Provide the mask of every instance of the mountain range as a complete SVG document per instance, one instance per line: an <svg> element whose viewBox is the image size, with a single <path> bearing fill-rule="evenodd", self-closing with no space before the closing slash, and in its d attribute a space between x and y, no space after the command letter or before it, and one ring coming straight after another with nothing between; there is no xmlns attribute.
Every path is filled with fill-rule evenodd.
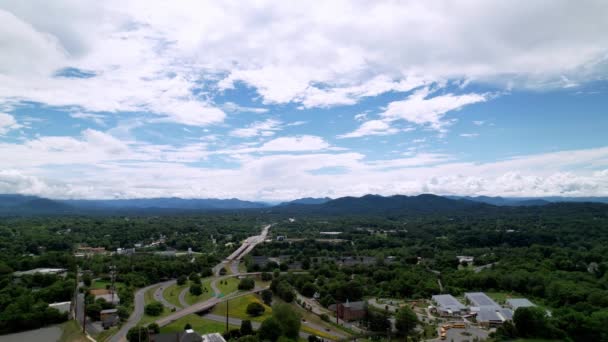
<svg viewBox="0 0 608 342"><path fill-rule="evenodd" d="M251 210L262 209L277 213L355 214L408 214L458 211L504 207L541 206L548 205L554 202L596 202L608 204L608 197L569 198L565 197L531 198L511 198L480 196L475 197L459 196L440 196L428 194L413 196L396 195L392 196L367 195L360 197L343 197L335 199L325 198L304 198L276 205L260 202L245 201L237 199L198 199L164 198L97 200L57 200L28 195L0 194L0 215L76 214L105 214L133 212L142 213L160 213L229 210Z"/></svg>

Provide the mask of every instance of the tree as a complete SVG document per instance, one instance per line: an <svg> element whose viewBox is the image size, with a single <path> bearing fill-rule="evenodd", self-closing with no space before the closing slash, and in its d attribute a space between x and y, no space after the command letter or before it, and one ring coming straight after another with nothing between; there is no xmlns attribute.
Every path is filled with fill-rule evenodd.
<svg viewBox="0 0 608 342"><path fill-rule="evenodd" d="M248 335L252 335L253 333L253 328L250 320L243 320L241 323L240 332L242 336Z"/></svg>
<svg viewBox="0 0 608 342"><path fill-rule="evenodd" d="M191 281L196 284L200 283L201 279L199 275L196 273L191 273L189 277L190 281Z"/></svg>
<svg viewBox="0 0 608 342"><path fill-rule="evenodd" d="M414 330L418 322L418 319L416 315L409 307L405 306L405 307L400 308L396 315L395 320L395 326L401 336L407 336L411 334Z"/></svg>
<svg viewBox="0 0 608 342"><path fill-rule="evenodd" d="M257 336L255 335L246 335L241 337L236 341L241 342L258 342L259 340Z"/></svg>
<svg viewBox="0 0 608 342"><path fill-rule="evenodd" d="M262 272L261 275L261 280L264 281L271 281L273 277L272 274L271 274L267 272Z"/></svg>
<svg viewBox="0 0 608 342"><path fill-rule="evenodd" d="M386 314L382 313L377 313L372 311L368 311L367 317L369 325L369 330L376 332L386 332L392 326Z"/></svg>
<svg viewBox="0 0 608 342"><path fill-rule="evenodd" d="M83 284L88 287L90 287L92 283L92 279L90 274L89 273L85 273L82 277Z"/></svg>
<svg viewBox="0 0 608 342"><path fill-rule="evenodd" d="M187 277L184 275L182 275L177 278L177 285L181 286L186 284L187 280Z"/></svg>
<svg viewBox="0 0 608 342"><path fill-rule="evenodd" d="M258 332L260 340L265 341L267 340L272 342L276 342L278 338L283 334L281 326L278 322L274 317L270 317L262 322Z"/></svg>
<svg viewBox="0 0 608 342"><path fill-rule="evenodd" d="M158 316L162 313L164 308L161 302L153 302L147 305L146 305L144 310L147 315L152 316Z"/></svg>
<svg viewBox="0 0 608 342"><path fill-rule="evenodd" d="M102 307L99 303L94 303L86 306L86 314L94 320L99 320L100 318L100 312L101 312L103 308Z"/></svg>
<svg viewBox="0 0 608 342"><path fill-rule="evenodd" d="M306 282L302 287L301 291L302 295L309 298L312 297L317 290L316 286L312 283L310 282Z"/></svg>
<svg viewBox="0 0 608 342"><path fill-rule="evenodd" d="M227 272L226 268L221 268L219 272L220 275L223 276L227 274Z"/></svg>
<svg viewBox="0 0 608 342"><path fill-rule="evenodd" d="M129 330L127 334L127 340L130 342L148 342L149 340L149 333L147 329L143 327L139 326L137 326L130 329Z"/></svg>
<svg viewBox="0 0 608 342"><path fill-rule="evenodd" d="M513 320L519 336L524 337L541 337L547 328L547 315L544 309L537 307L520 307L514 312Z"/></svg>
<svg viewBox="0 0 608 342"><path fill-rule="evenodd" d="M272 291L268 290L270 289L266 289L261 292L261 296L263 301L266 305L270 306L272 302Z"/></svg>
<svg viewBox="0 0 608 342"><path fill-rule="evenodd" d="M158 324L156 323L152 323L147 326L148 330L151 334L158 334L160 332L160 328Z"/></svg>
<svg viewBox="0 0 608 342"><path fill-rule="evenodd" d="M265 309L263 305L257 302L253 302L247 305L246 311L248 315L256 317L262 315L265 311Z"/></svg>
<svg viewBox="0 0 608 342"><path fill-rule="evenodd" d="M184 327L184 330L188 330L193 328L192 327L190 323L186 323Z"/></svg>
<svg viewBox="0 0 608 342"><path fill-rule="evenodd" d="M195 296L200 296L202 293L202 288L200 284L194 284L190 286L189 290L190 294L194 295Z"/></svg>
<svg viewBox="0 0 608 342"><path fill-rule="evenodd" d="M301 323L301 316L296 312L291 309L289 305L285 304L277 304L273 309L272 317L277 321L280 326L284 336L296 340L298 339Z"/></svg>
<svg viewBox="0 0 608 342"><path fill-rule="evenodd" d="M251 290L255 287L255 283L254 279L250 278L244 278L242 279L241 279L238 285L238 289L240 290L247 291Z"/></svg>

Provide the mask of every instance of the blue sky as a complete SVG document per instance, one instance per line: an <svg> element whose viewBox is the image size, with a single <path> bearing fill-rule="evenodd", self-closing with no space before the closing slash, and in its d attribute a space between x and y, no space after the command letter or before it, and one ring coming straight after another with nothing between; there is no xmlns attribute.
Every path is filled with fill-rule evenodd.
<svg viewBox="0 0 608 342"><path fill-rule="evenodd" d="M0 188L1 193L24 193L56 198L210 197L278 201L310 196L418 194L528 196L608 196L608 44L608 7L604 2L514 1L508 5L483 1L454 2L310 2L299 4L270 1L252 3L185 1L178 6L161 2L132 0L117 2L55 1L0 1Z"/></svg>

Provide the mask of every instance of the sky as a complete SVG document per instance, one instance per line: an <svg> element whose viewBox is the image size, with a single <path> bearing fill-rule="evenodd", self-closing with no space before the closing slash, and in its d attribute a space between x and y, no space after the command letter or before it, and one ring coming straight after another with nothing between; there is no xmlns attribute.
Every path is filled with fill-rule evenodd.
<svg viewBox="0 0 608 342"><path fill-rule="evenodd" d="M0 193L20 193L55 198L238 198L248 200L280 201L300 198L433 193L443 195L531 197L550 196L608 196L608 2L599 0L477 1L235 1L67 0L44 1L0 0Z"/></svg>

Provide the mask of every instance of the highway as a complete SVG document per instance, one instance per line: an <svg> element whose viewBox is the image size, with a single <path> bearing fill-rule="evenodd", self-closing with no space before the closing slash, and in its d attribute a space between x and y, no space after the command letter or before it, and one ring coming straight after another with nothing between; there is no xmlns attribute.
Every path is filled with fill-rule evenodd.
<svg viewBox="0 0 608 342"><path fill-rule="evenodd" d="M134 310L128 320L123 324L119 330L110 340L112 342L119 342L126 341L126 337L128 330L136 326L143 316L145 303L144 296L145 292L150 289L159 286L164 288L176 282L174 280L154 284L138 290L135 294L134 303ZM221 293L215 284L219 280L225 277L214 279L211 283L211 287L214 292L215 297L203 302L197 303L177 311L166 317L159 319L156 323L163 326L189 314L205 311L210 309L218 303L234 297L225 297L221 299L216 298ZM214 274L218 277L220 269L229 264L234 260L239 260L252 250L257 244L261 243L265 240L272 225L270 224L262 227L262 232L258 235L247 238L238 249L233 252L228 258L213 268ZM155 291L155 299L160 301L164 305L170 308L175 307L163 298L162 291ZM239 294L244 295L262 290L256 289L252 291ZM234 277L242 274L236 273L226 277Z"/></svg>

